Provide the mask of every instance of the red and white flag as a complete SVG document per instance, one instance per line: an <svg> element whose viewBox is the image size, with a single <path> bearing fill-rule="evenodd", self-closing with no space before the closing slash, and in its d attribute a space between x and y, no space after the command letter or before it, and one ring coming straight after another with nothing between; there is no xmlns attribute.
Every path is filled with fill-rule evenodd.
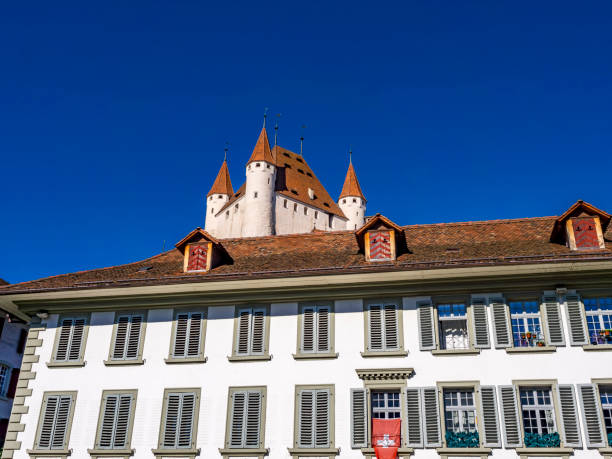
<svg viewBox="0 0 612 459"><path fill-rule="evenodd" d="M373 419L372 428L372 441L377 459L395 459L401 443L401 419Z"/></svg>

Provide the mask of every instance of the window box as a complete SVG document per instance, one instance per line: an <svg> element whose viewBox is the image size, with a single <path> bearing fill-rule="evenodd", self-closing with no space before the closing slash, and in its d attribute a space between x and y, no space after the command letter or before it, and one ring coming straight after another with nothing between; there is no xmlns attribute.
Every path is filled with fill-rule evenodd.
<svg viewBox="0 0 612 459"><path fill-rule="evenodd" d="M455 432L447 431L445 435L446 444L448 448L478 448L480 445L480 440L479 436L478 431L468 432Z"/></svg>
<svg viewBox="0 0 612 459"><path fill-rule="evenodd" d="M556 448L560 446L560 438L559 433L556 432L547 434L529 433L525 433L525 447L530 448Z"/></svg>

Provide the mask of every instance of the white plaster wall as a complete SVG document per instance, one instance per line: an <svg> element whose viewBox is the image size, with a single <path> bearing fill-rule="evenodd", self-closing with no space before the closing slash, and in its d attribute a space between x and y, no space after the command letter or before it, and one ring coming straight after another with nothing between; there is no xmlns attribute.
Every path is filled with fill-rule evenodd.
<svg viewBox="0 0 612 459"><path fill-rule="evenodd" d="M356 229L361 227L365 222L365 217L366 205L365 201L358 197L349 197L351 196L339 199L338 204L347 218L346 229ZM354 199L357 202L353 202Z"/></svg>
<svg viewBox="0 0 612 459"><path fill-rule="evenodd" d="M0 362L7 365L12 369L21 367L22 355L17 353L17 347L22 329L27 328L24 325L5 321L0 340ZM9 419L13 400L6 397L0 396L0 419ZM5 389L7 389L10 381L11 370L8 371Z"/></svg>
<svg viewBox="0 0 612 459"><path fill-rule="evenodd" d="M289 234L306 233L310 232L315 228L318 230L329 231L330 214L320 209L305 205L304 203L296 201L279 194L277 194L275 207L276 217L276 234ZM304 215L304 208L307 207L307 215ZM294 211L294 204L297 204L297 211ZM286 199L287 207L283 207ZM315 220L315 211L318 214Z"/></svg>
<svg viewBox="0 0 612 459"><path fill-rule="evenodd" d="M276 167L263 161L256 161L249 164L246 171L246 182L244 203L245 207L244 222L242 226L242 236L247 237L264 236L273 234L274 230L274 193L276 171Z"/></svg>
<svg viewBox="0 0 612 459"><path fill-rule="evenodd" d="M224 444L228 386L266 385L268 389L265 444L270 450L270 458L289 458L287 450L293 443L294 389L296 384L335 384L336 400L336 446L341 448L340 458L362 459L361 453L350 448L350 388L364 387L355 372L356 368L414 367L416 375L407 382L410 387L433 386L438 381L479 380L481 384L497 385L510 384L513 379L558 379L558 383L573 384L590 382L591 378L612 378L611 354L607 352L584 352L581 348L561 347L553 354L507 354L504 350L486 349L478 356L434 356L429 352L419 352L416 305L421 298L402 298L405 348L409 351L408 357L364 359L360 354L364 347L362 300L336 300L336 350L340 357L335 360L294 360L291 354L295 352L298 304L292 303L271 305L270 362L229 363L227 357L232 351L233 307L210 307L206 341L207 364L166 365L163 360L168 355L172 313L170 309L150 311L144 347L145 364L140 366L105 367L103 361L108 355L114 313L93 313L85 357L85 368L49 368L44 364L50 360L58 315L49 316L48 329L39 334L44 343L39 350L40 362L32 367L38 377L29 385L35 390L26 403L31 409L22 419L27 428L18 436L23 448L14 454L16 459L27 459L26 449L32 447L44 391L78 390L74 422L70 440L73 458L87 458L86 449L93 446L102 389L139 389L132 443L136 459L151 458L151 448L156 448L164 388L202 387L202 395L197 442L202 458L220 458L218 448ZM434 449L417 449L414 456L419 459L438 457ZM576 449L576 458L601 458L597 451ZM513 450L494 449L494 458L517 458ZM563 311L567 339L567 321Z"/></svg>
<svg viewBox="0 0 612 459"><path fill-rule="evenodd" d="M218 231L219 222L220 220L217 215L219 211L225 204L229 199L229 195L214 194L206 198L205 228L205 230L215 237L219 237L216 234Z"/></svg>

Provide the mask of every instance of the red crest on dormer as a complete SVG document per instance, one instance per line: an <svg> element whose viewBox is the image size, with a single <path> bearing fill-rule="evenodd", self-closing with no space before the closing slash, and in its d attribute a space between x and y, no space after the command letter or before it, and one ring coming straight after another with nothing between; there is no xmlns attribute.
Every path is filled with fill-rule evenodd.
<svg viewBox="0 0 612 459"><path fill-rule="evenodd" d="M551 239L554 242L564 243L573 250L584 250L605 249L605 243L603 234L605 229L609 224L612 216L601 210L583 201L578 201L562 215L556 220Z"/></svg>
<svg viewBox="0 0 612 459"><path fill-rule="evenodd" d="M360 247L365 253L367 261L393 261L397 256L397 243L403 235L403 229L393 222L380 214L377 214L371 218L360 228L355 233L359 243Z"/></svg>
<svg viewBox="0 0 612 459"><path fill-rule="evenodd" d="M178 243L174 246L184 254L184 272L201 272L208 271L219 264L220 261L223 257L224 251L219 241L217 240L208 233L200 228L196 228Z"/></svg>

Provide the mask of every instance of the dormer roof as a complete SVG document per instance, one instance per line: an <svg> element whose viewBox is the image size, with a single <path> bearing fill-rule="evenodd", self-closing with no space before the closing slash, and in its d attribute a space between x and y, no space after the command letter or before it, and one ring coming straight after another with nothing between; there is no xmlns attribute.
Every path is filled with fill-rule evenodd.
<svg viewBox="0 0 612 459"><path fill-rule="evenodd" d="M382 215L378 213L372 217L360 228L355 231L355 234L361 251L369 252L366 249L367 243L366 236L368 232L382 231L393 232L394 234L392 239L393 247L393 258L395 258L397 247L401 247L401 242L403 239L403 228Z"/></svg>
<svg viewBox="0 0 612 459"><path fill-rule="evenodd" d="M210 190L207 195L207 197L214 194L231 195L233 194L233 188L231 182L230 176L226 160L224 160L216 178Z"/></svg>
<svg viewBox="0 0 612 459"><path fill-rule="evenodd" d="M597 216L600 220L602 230L605 233L612 217L611 215L582 200L577 200L569 209L556 219L551 236L551 242L566 243L566 223L568 219L583 216Z"/></svg>
<svg viewBox="0 0 612 459"><path fill-rule="evenodd" d="M261 131L251 156L246 165L254 161L263 161L267 162L271 164L275 164L274 158L272 154L267 134L265 127L263 127Z"/></svg>
<svg viewBox="0 0 612 459"><path fill-rule="evenodd" d="M198 227L192 231L174 246L183 254L185 253L185 249L189 243L193 243L200 242L204 241L211 242L216 245L220 246L220 242L215 238L207 232L200 227Z"/></svg>
<svg viewBox="0 0 612 459"><path fill-rule="evenodd" d="M354 168L351 161L348 168L347 173L343 187L340 195L340 199L348 196L355 197L359 197L365 201L365 198L360 187Z"/></svg>

